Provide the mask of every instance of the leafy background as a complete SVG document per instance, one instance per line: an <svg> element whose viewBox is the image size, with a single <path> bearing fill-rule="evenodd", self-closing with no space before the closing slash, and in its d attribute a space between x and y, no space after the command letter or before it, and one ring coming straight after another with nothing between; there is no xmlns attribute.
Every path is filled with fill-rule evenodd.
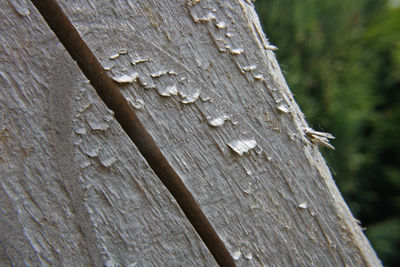
<svg viewBox="0 0 400 267"><path fill-rule="evenodd" d="M255 4L265 31L271 43L278 46L277 56L288 83L310 124L314 129L331 133L337 137L332 143L337 149L333 151L322 150L336 182L356 218L360 220L367 236L385 266L400 266L400 106L400 0L327 0L323 1L311 0L257 0Z"/></svg>

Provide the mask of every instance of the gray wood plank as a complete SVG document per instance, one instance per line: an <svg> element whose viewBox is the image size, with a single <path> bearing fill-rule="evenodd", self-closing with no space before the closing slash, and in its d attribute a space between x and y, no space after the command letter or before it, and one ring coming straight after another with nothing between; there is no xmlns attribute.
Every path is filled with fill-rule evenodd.
<svg viewBox="0 0 400 267"><path fill-rule="evenodd" d="M169 161L180 174L240 266L254 265L277 266L344 266L376 266L380 263L342 198L318 149L305 138L304 128L307 124L285 82L273 52L261 29L258 19L249 1L115 1L107 3L100 1L81 2L67 1L63 5L73 22L112 76L121 83L121 90L137 109L140 117L154 137ZM132 83L123 83L126 76L133 77Z"/></svg>
<svg viewBox="0 0 400 267"><path fill-rule="evenodd" d="M1 30L0 71L0 136L1 140L0 167L0 216L0 266L103 266L186 266L217 265L174 201L105 107L100 101L77 67L32 5L24 1L14 2L0 3Z"/></svg>

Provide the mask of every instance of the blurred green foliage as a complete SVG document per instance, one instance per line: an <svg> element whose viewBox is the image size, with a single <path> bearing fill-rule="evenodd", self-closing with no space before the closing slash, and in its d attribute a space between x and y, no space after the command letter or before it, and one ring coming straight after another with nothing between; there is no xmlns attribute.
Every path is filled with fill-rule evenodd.
<svg viewBox="0 0 400 267"><path fill-rule="evenodd" d="M277 45L279 49L277 56L288 83L310 124L314 129L333 133L337 139L332 142L336 151L322 150L333 173L337 184L355 216L361 220L368 237L385 266L400 266L400 194L400 85L400 0L387 1L383 0L327 0L323 1L311 0L256 0L256 7L261 19L265 31L272 44Z"/></svg>

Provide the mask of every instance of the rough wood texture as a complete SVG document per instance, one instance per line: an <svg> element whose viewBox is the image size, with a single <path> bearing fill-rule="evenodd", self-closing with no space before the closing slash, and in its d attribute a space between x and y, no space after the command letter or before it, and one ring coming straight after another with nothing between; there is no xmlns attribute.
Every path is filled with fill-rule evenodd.
<svg viewBox="0 0 400 267"><path fill-rule="evenodd" d="M1 140L1 224L0 229L1 251L0 266L98 266L120 264L124 266L135 263L139 266L150 265L159 266L168 265L173 266L178 262L185 266L200 265L215 265L214 260L168 193L98 98L77 67L33 7L29 5L30 15L21 17L7 4L1 4L2 31L1 40Z"/></svg>
<svg viewBox="0 0 400 267"><path fill-rule="evenodd" d="M67 0L60 3L91 49L116 81L120 81L123 94L127 97L173 167L179 173L235 259L238 266L379 266L380 262L343 201L317 148L305 138L304 129L307 125L285 82L275 58L262 31L252 5L247 1L85 1ZM102 103L31 4L10 1L0 4L1 23L0 78L1 123L0 127L1 149L0 160L1 176L0 265L122 265L213 266L215 262L174 202Z"/></svg>

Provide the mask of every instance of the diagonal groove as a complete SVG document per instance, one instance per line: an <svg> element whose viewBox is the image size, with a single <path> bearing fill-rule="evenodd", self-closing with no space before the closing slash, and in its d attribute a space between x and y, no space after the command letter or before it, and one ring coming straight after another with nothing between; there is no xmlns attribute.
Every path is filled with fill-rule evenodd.
<svg viewBox="0 0 400 267"><path fill-rule="evenodd" d="M85 43L58 4L55 0L31 0L52 30L78 65L109 109L114 111L116 119L123 129L134 143L149 165L176 200L181 209L214 257L218 264L222 266L236 266L232 257L191 194L178 175L167 161L150 134L149 134L115 84L107 74L99 62Z"/></svg>

